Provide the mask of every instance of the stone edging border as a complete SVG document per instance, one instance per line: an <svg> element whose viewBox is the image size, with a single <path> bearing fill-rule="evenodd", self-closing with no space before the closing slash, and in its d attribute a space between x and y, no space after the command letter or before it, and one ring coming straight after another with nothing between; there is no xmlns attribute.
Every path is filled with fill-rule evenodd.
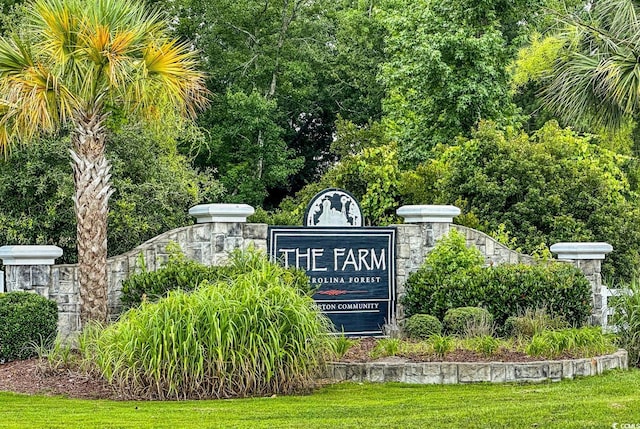
<svg viewBox="0 0 640 429"><path fill-rule="evenodd" d="M345 363L333 362L327 365L325 377L334 381L375 382L400 382L412 384L449 384L487 382L495 383L512 382L540 382L548 380L555 381L572 378L576 376L591 376L601 374L605 371L613 369L628 369L628 352L621 349L612 354L590 358L563 360L524 362L478 362L474 363L452 362L426 362L422 363L398 362Z"/></svg>

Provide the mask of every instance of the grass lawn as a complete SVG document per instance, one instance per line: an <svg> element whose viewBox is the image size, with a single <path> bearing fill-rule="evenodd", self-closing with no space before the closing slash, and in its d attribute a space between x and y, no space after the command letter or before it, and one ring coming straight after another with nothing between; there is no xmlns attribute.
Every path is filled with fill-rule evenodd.
<svg viewBox="0 0 640 429"><path fill-rule="evenodd" d="M603 376L543 384L485 384L442 386L421 386L397 384L339 384L322 389L309 396L301 396L210 401L158 402L124 402L75 400L58 397L28 396L0 392L0 428L298 428L440 428L612 428L616 422L619 427L640 427L640 369L626 372L614 371Z"/></svg>

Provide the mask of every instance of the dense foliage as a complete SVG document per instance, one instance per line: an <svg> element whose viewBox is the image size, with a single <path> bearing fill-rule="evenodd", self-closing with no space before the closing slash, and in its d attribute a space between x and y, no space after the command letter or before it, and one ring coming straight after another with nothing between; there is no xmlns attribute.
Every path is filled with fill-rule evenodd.
<svg viewBox="0 0 640 429"><path fill-rule="evenodd" d="M443 149L436 159L416 170L414 174L413 198L426 198L443 203L454 203L466 213L457 221L493 234L503 228L515 240L515 245L528 253L561 241L603 241L613 244L614 252L608 256L603 269L605 276L631 278L640 263L640 212L635 187L625 172L628 158L597 146L591 138L580 136L568 129L562 129L554 122L550 122L530 136L523 132L501 130L491 123L483 123L472 138ZM438 181L433 185L434 175Z"/></svg>
<svg viewBox="0 0 640 429"><path fill-rule="evenodd" d="M523 313L527 309L535 309L545 306L550 315L561 317L573 326L580 326L586 323L591 311L591 286L580 270L568 264L549 262L531 266L520 264L507 264L490 267L481 267L482 261L477 249L467 249L464 237L453 230L449 235L440 240L418 271L410 275L406 285L406 294L402 300L408 315L420 313L430 314L442 319L447 311L454 308L468 306L474 306L486 308L494 319L498 329L502 327L509 316L516 316Z"/></svg>
<svg viewBox="0 0 640 429"><path fill-rule="evenodd" d="M426 339L435 334L441 334L443 326L441 322L436 317L425 314L414 314L405 321L403 327L403 331L408 338L415 339Z"/></svg>
<svg viewBox="0 0 640 429"><path fill-rule="evenodd" d="M268 261L266 257L252 254L246 262L253 269L228 279L211 283L206 280L190 293L176 289L156 303L145 302L122 315L118 322L105 328L90 331L82 341L85 357L96 364L100 371L108 380L124 390L154 398L217 398L290 393L308 387L323 358L331 351L330 322L318 310L311 297L300 293L286 269Z"/></svg>
<svg viewBox="0 0 640 429"><path fill-rule="evenodd" d="M260 269L263 263L258 253L254 250L248 250L244 252L237 250L233 253L228 264L221 266L207 266L186 258L179 249L169 249L170 253L167 263L155 271L147 271L141 254L140 256L142 271L132 275L123 281L121 301L125 308L135 307L144 301L154 302L167 295L169 291L178 289L187 292L193 290L201 283L206 280L211 283L228 280L240 275ZM312 295L312 288L307 277L302 270L291 268L282 272L283 279L302 294Z"/></svg>
<svg viewBox="0 0 640 429"><path fill-rule="evenodd" d="M458 307L447 310L443 318L444 326L448 334L460 336L466 336L469 332L473 332L475 328L482 325L487 326L493 326L493 317L486 309L478 307Z"/></svg>
<svg viewBox="0 0 640 429"><path fill-rule="evenodd" d="M629 352L629 365L632 366L640 367L640 284L636 278L635 280L628 283L619 285L622 293L620 296L609 298L610 303L610 307L614 308L614 313L609 320L611 324L616 326L616 332L618 340L618 344Z"/></svg>
<svg viewBox="0 0 640 429"><path fill-rule="evenodd" d="M56 303L35 293L23 292L8 292L0 295L0 347L0 362L23 359L35 356L38 347L47 347L53 343L57 332L58 310Z"/></svg>
<svg viewBox="0 0 640 429"><path fill-rule="evenodd" d="M214 202L221 198L222 188L209 172L196 172L184 157L176 153L175 142L170 136L160 136L152 132L144 132L135 127L123 126L111 138L108 155L112 162L113 185L116 191L111 198L108 237L110 255L120 254L167 230L188 224L193 221L187 212L190 207L201 202ZM68 137L51 137L30 145L15 148L8 159L0 159L0 224L0 243L23 244L52 244L61 247L64 252L59 262L75 262L77 253L75 245L76 225L72 202L73 178L67 151Z"/></svg>

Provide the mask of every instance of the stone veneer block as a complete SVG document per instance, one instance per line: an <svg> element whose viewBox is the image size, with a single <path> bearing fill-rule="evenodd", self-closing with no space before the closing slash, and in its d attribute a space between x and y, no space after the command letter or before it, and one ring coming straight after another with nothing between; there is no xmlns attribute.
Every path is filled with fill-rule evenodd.
<svg viewBox="0 0 640 429"><path fill-rule="evenodd" d="M579 359L575 361L574 362L574 376L588 376L592 375L591 366L592 368L591 361L588 359Z"/></svg>
<svg viewBox="0 0 640 429"><path fill-rule="evenodd" d="M560 362L562 363L562 378L566 378L571 379L574 377L574 362L571 360L564 360Z"/></svg>
<svg viewBox="0 0 640 429"><path fill-rule="evenodd" d="M200 204L189 209L189 215L196 217L197 223L214 223L218 222L227 223L246 223L247 217L252 215L256 212L254 208L246 204Z"/></svg>
<svg viewBox="0 0 640 429"><path fill-rule="evenodd" d="M515 365L515 377L517 381L542 381L548 378L548 364L540 362L533 362L526 364L524 363Z"/></svg>
<svg viewBox="0 0 640 429"><path fill-rule="evenodd" d="M243 224L243 237L246 239L262 239L266 240L268 232L268 224Z"/></svg>
<svg viewBox="0 0 640 429"><path fill-rule="evenodd" d="M368 381L375 382L382 382L386 381L385 378L385 364L378 364L374 363L372 364L368 364L367 367ZM361 381L365 381L362 378Z"/></svg>
<svg viewBox="0 0 640 429"><path fill-rule="evenodd" d="M333 366L332 364L333 370L333 377L334 379L339 381L343 381L347 380L346 364L334 364Z"/></svg>
<svg viewBox="0 0 640 429"><path fill-rule="evenodd" d="M454 363L441 363L442 384L458 384L458 364Z"/></svg>
<svg viewBox="0 0 640 429"><path fill-rule="evenodd" d="M558 381L562 379L563 377L563 366L562 362L554 361L550 362L549 361L548 372L548 378L552 380L553 381Z"/></svg>
<svg viewBox="0 0 640 429"><path fill-rule="evenodd" d="M422 365L423 379L425 384L439 384L443 383L443 374L442 365L438 363L423 363Z"/></svg>
<svg viewBox="0 0 640 429"><path fill-rule="evenodd" d="M489 364L462 363L458 363L458 381L461 383L486 382L491 381L491 369Z"/></svg>
<svg viewBox="0 0 640 429"><path fill-rule="evenodd" d="M404 366L397 364L389 364L384 366L384 382L402 382L404 377L403 378L404 372Z"/></svg>
<svg viewBox="0 0 640 429"><path fill-rule="evenodd" d="M24 265L53 265L56 258L60 257L63 253L62 249L56 246L42 245L16 245L14 246L4 246L0 247L0 258L5 266Z"/></svg>
<svg viewBox="0 0 640 429"><path fill-rule="evenodd" d="M554 244L550 248L551 252L556 253L559 260L601 260L605 259L605 255L613 251L613 248L610 244L602 242L587 242L583 243L577 242L563 242Z"/></svg>
<svg viewBox="0 0 640 429"><path fill-rule="evenodd" d="M399 216L403 217L405 223L452 223L454 217L459 215L461 213L460 209L454 206L446 205L407 205L399 208L396 212Z"/></svg>
<svg viewBox="0 0 640 429"><path fill-rule="evenodd" d="M364 366L356 364L350 364L346 366L346 371L345 380L358 381L362 381L366 380L367 372L367 368Z"/></svg>

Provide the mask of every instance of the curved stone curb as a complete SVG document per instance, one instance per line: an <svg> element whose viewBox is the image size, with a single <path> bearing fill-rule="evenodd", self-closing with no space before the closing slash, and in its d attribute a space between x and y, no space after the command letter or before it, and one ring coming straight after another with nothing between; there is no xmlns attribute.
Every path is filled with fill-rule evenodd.
<svg viewBox="0 0 640 429"><path fill-rule="evenodd" d="M326 378L336 381L375 382L402 382L412 384L447 384L489 382L495 383L510 382L539 382L548 380L555 381L572 378L576 376L591 376L601 374L605 371L613 369L628 369L628 352L622 349L610 355L579 359L512 363L508 362L481 362L473 363L451 362L400 363L394 362L350 363L329 363L326 370Z"/></svg>

